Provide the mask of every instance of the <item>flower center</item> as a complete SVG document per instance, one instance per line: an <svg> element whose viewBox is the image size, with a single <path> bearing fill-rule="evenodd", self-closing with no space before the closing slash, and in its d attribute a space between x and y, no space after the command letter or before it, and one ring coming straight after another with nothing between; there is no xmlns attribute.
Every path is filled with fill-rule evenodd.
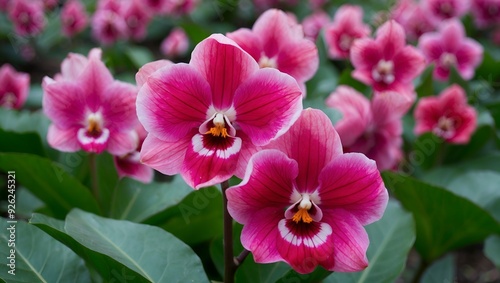
<svg viewBox="0 0 500 283"><path fill-rule="evenodd" d="M3 100L1 104L2 105L7 108L11 108L14 107L15 104L17 99L14 93L10 92L7 92L4 96Z"/></svg>
<svg viewBox="0 0 500 283"><path fill-rule="evenodd" d="M441 13L447 17L449 17L453 16L453 7L450 3L446 2L445 2L441 4L439 8Z"/></svg>
<svg viewBox="0 0 500 283"><path fill-rule="evenodd" d="M452 137L455 131L455 122L453 118L444 116L439 119L437 124L433 130L434 134L441 137L445 139L450 138Z"/></svg>
<svg viewBox="0 0 500 283"><path fill-rule="evenodd" d="M102 126L103 122L102 115L99 113L92 113L88 115L87 120L87 134L88 136L97 137L101 135L102 131Z"/></svg>
<svg viewBox="0 0 500 283"><path fill-rule="evenodd" d="M446 52L441 55L440 60L441 63L444 67L449 68L457 64L457 59L455 55L447 52Z"/></svg>
<svg viewBox="0 0 500 283"><path fill-rule="evenodd" d="M378 62L377 66L373 69L372 74L373 79L377 82L383 82L387 84L391 84L395 79L393 72L394 72L394 64L391 60L387 61L383 59Z"/></svg>
<svg viewBox="0 0 500 283"><path fill-rule="evenodd" d="M304 194L302 199L299 205L298 206L298 211L293 215L292 219L295 223L299 223L301 221L305 223L311 223L313 220L311 216L310 216L308 212L311 208L312 207L312 203L308 194Z"/></svg>
<svg viewBox="0 0 500 283"><path fill-rule="evenodd" d="M339 44L340 49L344 51L348 51L350 48L354 39L350 36L346 34L342 34L340 37Z"/></svg>
<svg viewBox="0 0 500 283"><path fill-rule="evenodd" d="M260 58L259 63L260 68L270 67L271 68L276 68L277 66L276 58L275 57L271 58L268 57L263 54L262 54Z"/></svg>
<svg viewBox="0 0 500 283"><path fill-rule="evenodd" d="M227 133L227 128L225 127L224 116L223 114L217 113L213 120L214 127L212 127L205 133L207 134L211 134L216 137L221 137L225 138L229 136L228 131Z"/></svg>

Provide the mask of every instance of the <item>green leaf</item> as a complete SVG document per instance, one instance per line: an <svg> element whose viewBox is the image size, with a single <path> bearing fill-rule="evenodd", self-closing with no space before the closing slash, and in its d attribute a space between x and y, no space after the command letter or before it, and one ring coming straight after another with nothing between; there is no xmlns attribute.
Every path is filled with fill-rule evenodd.
<svg viewBox="0 0 500 283"><path fill-rule="evenodd" d="M347 68L341 73L341 74L338 80L338 85L346 85L351 87L362 93L366 93L365 94L371 90L368 86L357 80L353 78L351 74L352 70L353 69Z"/></svg>
<svg viewBox="0 0 500 283"><path fill-rule="evenodd" d="M364 271L355 273L334 273L324 280L325 283L344 282L394 282L404 269L408 254L415 240L415 225L412 214L402 209L398 202L394 201L390 201L381 220L367 226L366 228L370 241L370 245L367 252L367 256L369 260L369 265Z"/></svg>
<svg viewBox="0 0 500 283"><path fill-rule="evenodd" d="M136 68L140 68L147 63L154 61L154 57L151 51L145 47L128 45L126 48L125 52L126 54L130 59Z"/></svg>
<svg viewBox="0 0 500 283"><path fill-rule="evenodd" d="M482 156L462 162L438 167L431 170L427 172L421 176L422 180L437 186L445 187L457 177L471 170L484 171L500 172L500 152L489 152L488 155Z"/></svg>
<svg viewBox="0 0 500 283"><path fill-rule="evenodd" d="M454 282L455 274L455 268L454 255L450 254L440 259L435 261L424 273L420 281L422 283L433 283Z"/></svg>
<svg viewBox="0 0 500 283"><path fill-rule="evenodd" d="M92 250L82 245L66 233L64 221L58 220L39 214L34 214L30 220L30 222L38 227L48 234L68 247L85 260L86 264L99 275L104 282L121 282L129 280L134 280L134 282L149 282L139 274L130 269L113 259L105 255Z"/></svg>
<svg viewBox="0 0 500 283"><path fill-rule="evenodd" d="M485 240L484 252L487 257L493 262L498 269L500 269L500 235L494 235Z"/></svg>
<svg viewBox="0 0 500 283"><path fill-rule="evenodd" d="M157 227L120 220L107 219L76 209L68 214L65 225L65 230L68 234L85 247L108 256L128 267L152 282L208 282L200 260L196 254L186 245L167 232Z"/></svg>
<svg viewBox="0 0 500 283"><path fill-rule="evenodd" d="M210 241L222 235L223 226L222 199L222 195L219 189L215 187L209 187L192 192L181 202L177 205L168 209L163 213L150 219L147 223L158 223L159 220L168 219L163 223L160 226L187 244L192 245L206 241Z"/></svg>
<svg viewBox="0 0 500 283"><path fill-rule="evenodd" d="M46 142L45 137L47 136L47 132L50 122L46 116L41 111L31 112L25 110L19 111L10 109L0 108L0 128L1 128L7 131L11 131L19 133L34 132L38 133L44 143Z"/></svg>
<svg viewBox="0 0 500 283"><path fill-rule="evenodd" d="M113 156L105 152L95 156L96 160L97 175L99 194L100 194L99 199L101 206L104 210L105 215L109 214L110 204L113 196L116 192L116 187L118 183L119 179L116 167L113 160ZM88 172L89 174L87 179L91 181L90 169ZM88 187L92 186L89 182Z"/></svg>
<svg viewBox="0 0 500 283"><path fill-rule="evenodd" d="M312 273L308 274L300 274L293 270L288 271L281 279L275 282L277 282L281 283L294 282L327 282L325 278L326 278L331 274L333 274L331 272L326 270L321 267L317 267Z"/></svg>
<svg viewBox="0 0 500 283"><path fill-rule="evenodd" d="M82 259L68 248L45 233L36 227L21 221L14 223L9 223L2 217L0 223L0 244L2 247L0 251L1 262L0 267L0 276L7 282L80 282L85 283L90 282L90 276ZM15 275L7 273L12 269L7 265L13 263ZM15 247L15 253L10 253ZM14 256L13 260L7 258ZM13 227L15 227L11 230L7 230Z"/></svg>
<svg viewBox="0 0 500 283"><path fill-rule="evenodd" d="M41 201L28 190L23 187L17 187L16 190L16 215L21 215L17 218L27 218L31 217L32 213L37 210L42 208L45 204Z"/></svg>
<svg viewBox="0 0 500 283"><path fill-rule="evenodd" d="M0 140L2 141L0 144L0 152L9 152L26 153L38 155L42 157L46 155L42 142L38 134L34 133L18 133L9 131L5 131L0 128Z"/></svg>
<svg viewBox="0 0 500 283"><path fill-rule="evenodd" d="M460 75L455 67L452 67L450 70L449 81L449 85L456 84L457 84L462 87L465 91L466 93L470 93L470 89L468 81L467 81L461 77L463 76Z"/></svg>
<svg viewBox="0 0 500 283"><path fill-rule="evenodd" d="M328 116L334 125L338 121L342 119L342 114L339 110L332 108L327 107L324 99L316 99L312 100L305 100L303 101L304 109L308 108L309 107L321 110Z"/></svg>
<svg viewBox="0 0 500 283"><path fill-rule="evenodd" d="M0 153L0 170L5 171L16 171L16 182L18 182L28 189L38 198L43 201L58 218L62 218L74 207L80 208L95 213L99 213L99 208L89 189L84 186L50 160L35 155L11 153Z"/></svg>
<svg viewBox="0 0 500 283"><path fill-rule="evenodd" d="M382 175L386 186L401 202L405 208L413 213L416 223L417 231L416 248L426 262L431 262L449 251L472 244L481 242L492 233L500 233L500 223L493 218L490 214L475 204L442 188L430 185L410 177L391 172L384 172Z"/></svg>
<svg viewBox="0 0 500 283"><path fill-rule="evenodd" d="M116 189L111 204L111 208L110 217L118 219L124 219L136 222L141 222L169 208L178 204L189 194L194 191L186 184L180 176L176 176L172 182L166 183L156 183L146 184L127 178L121 180Z"/></svg>
<svg viewBox="0 0 500 283"><path fill-rule="evenodd" d="M433 77L434 65L430 65L430 66L426 68L420 77L420 82L416 88L415 90L419 98L434 95Z"/></svg>
<svg viewBox="0 0 500 283"><path fill-rule="evenodd" d="M445 188L458 195L466 198L473 202L487 211L500 222L500 192L499 188L500 180L500 173L488 171L469 171L467 172L456 176Z"/></svg>

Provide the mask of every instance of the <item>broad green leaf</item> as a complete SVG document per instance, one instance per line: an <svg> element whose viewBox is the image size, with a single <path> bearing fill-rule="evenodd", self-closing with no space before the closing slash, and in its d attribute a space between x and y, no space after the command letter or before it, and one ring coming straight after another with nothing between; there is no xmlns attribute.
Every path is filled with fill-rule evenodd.
<svg viewBox="0 0 500 283"><path fill-rule="evenodd" d="M489 152L489 154L484 156L479 156L476 158L465 161L459 163L442 166L433 169L427 172L421 176L422 180L437 186L445 187L457 177L471 170L482 171L487 171L500 172L500 152Z"/></svg>
<svg viewBox="0 0 500 283"><path fill-rule="evenodd" d="M196 254L185 244L169 233L157 227L120 220L107 219L76 209L70 212L66 218L65 232L81 244L90 249L108 256L112 258L133 270L151 282L208 282L200 260Z"/></svg>
<svg viewBox="0 0 500 283"><path fill-rule="evenodd" d="M419 98L422 97L431 96L435 94L434 92L434 88L433 83L434 82L433 77L434 65L430 65L430 66L426 68L420 77L420 81L418 85L415 90Z"/></svg>
<svg viewBox="0 0 500 283"><path fill-rule="evenodd" d="M16 171L16 182L18 182L28 189L38 198L43 201L58 218L63 218L74 207L80 208L95 213L99 213L99 208L89 189L84 186L50 160L35 155L11 153L0 153L0 170L5 171Z"/></svg>
<svg viewBox="0 0 500 283"><path fill-rule="evenodd" d="M193 192L192 188L188 187L180 176L176 176L172 182L166 183L158 183L154 182L150 184L146 184L127 178L121 180L115 190L111 205L110 217L118 219L124 219L136 222L141 222L181 202L188 194Z"/></svg>
<svg viewBox="0 0 500 283"><path fill-rule="evenodd" d="M30 191L23 187L19 186L16 190L16 215L20 215L24 218L28 218L31 217L32 213L37 210L42 208L45 204L30 192Z"/></svg>
<svg viewBox="0 0 500 283"><path fill-rule="evenodd" d="M46 155L42 142L38 134L32 132L28 133L18 133L9 131L5 131L0 128L0 141L1 139L0 148L0 152L9 152L26 153L38 155L42 157Z"/></svg>
<svg viewBox="0 0 500 283"><path fill-rule="evenodd" d="M484 252L487 257L493 262L498 269L500 269L500 235L494 235L485 240Z"/></svg>
<svg viewBox="0 0 500 283"><path fill-rule="evenodd" d="M499 187L500 181L500 173L489 171L470 171L456 176L445 188L458 195L466 198L473 202L487 211L500 222L500 191Z"/></svg>
<svg viewBox="0 0 500 283"><path fill-rule="evenodd" d="M129 58L136 68L140 68L147 63L154 61L154 57L151 51L147 48L146 47L134 46L129 45L126 49L126 53Z"/></svg>
<svg viewBox="0 0 500 283"><path fill-rule="evenodd" d="M330 274L333 274L331 272L326 270L321 267L317 267L312 273L308 274L300 274L293 270L288 271L280 280L276 281L278 283L297 282L297 283L302 282L306 283L307 282L326 282L326 277L327 279Z"/></svg>
<svg viewBox="0 0 500 283"><path fill-rule="evenodd" d="M97 175L99 194L100 194L99 199L100 203L103 208L105 215L109 214L110 204L113 196L116 192L116 187L118 183L119 179L116 167L114 166L113 156L108 153L103 153L95 156L96 160ZM91 180L91 174L88 175L88 180ZM89 182L88 187L92 186ZM90 173L90 169L88 172Z"/></svg>
<svg viewBox="0 0 500 283"><path fill-rule="evenodd" d="M422 283L439 283L454 282L455 274L455 266L454 255L450 254L438 260L437 260L430 266L428 268L424 273L420 281Z"/></svg>
<svg viewBox="0 0 500 283"><path fill-rule="evenodd" d="M415 225L412 214L402 209L400 205L395 201L390 200L382 219L366 227L367 232L370 240L370 245L367 252L367 256L369 260L369 265L364 271L355 273L334 273L324 280L325 283L343 282L367 282L394 282L404 269L408 254L415 240Z"/></svg>
<svg viewBox="0 0 500 283"><path fill-rule="evenodd" d="M354 71L350 68L345 68L342 72L338 80L338 85L346 85L351 87L362 93L367 93L371 90L368 86L357 80L352 77L351 72Z"/></svg>
<svg viewBox="0 0 500 283"><path fill-rule="evenodd" d="M383 172L383 176L386 187L399 199L405 208L413 213L416 223L417 231L416 248L426 262L431 262L449 251L472 244L480 242L493 233L500 233L500 223L493 218L490 214L472 202L445 189L428 184L410 177L391 172Z"/></svg>
<svg viewBox="0 0 500 283"><path fill-rule="evenodd" d="M418 137L413 145L413 151L409 153L408 159L411 166L415 168L419 168L428 169L432 167L436 164L442 163L443 158L446 153L446 148L447 144L441 139L432 133L424 133Z"/></svg>
<svg viewBox="0 0 500 283"><path fill-rule="evenodd" d="M82 245L66 233L64 221L54 219L41 214L34 214L30 220L30 222L38 227L48 234L68 247L85 260L87 266L88 266L97 273L92 273L93 277L100 276L100 279L106 282L122 282L128 280L134 280L134 282L149 282L139 274L110 257L92 250Z"/></svg>
<svg viewBox="0 0 500 283"><path fill-rule="evenodd" d="M210 241L222 235L223 227L222 195L219 189L215 187L209 187L194 191L191 193L177 205L168 209L160 214L151 218L147 223L158 223L166 230L187 244L192 245L206 241ZM159 222L160 219L164 222Z"/></svg>
<svg viewBox="0 0 500 283"><path fill-rule="evenodd" d="M90 277L83 260L68 248L36 227L22 221L15 223L10 223L1 217L0 222L0 246L0 277L7 282L24 282L28 283L41 282L80 282L85 283L90 282ZM9 274L11 267L15 268L15 275ZM10 253L15 247L15 253ZM10 262L14 264L9 268ZM15 257L9 260L8 257ZM11 234L11 230L16 234Z"/></svg>
<svg viewBox="0 0 500 283"><path fill-rule="evenodd" d="M41 110L35 112L31 112L24 110L18 111L4 108L0 108L0 128L1 128L7 131L13 131L18 133L35 132L39 134L42 139L42 142L46 143L47 130L50 123L47 117L43 114Z"/></svg>

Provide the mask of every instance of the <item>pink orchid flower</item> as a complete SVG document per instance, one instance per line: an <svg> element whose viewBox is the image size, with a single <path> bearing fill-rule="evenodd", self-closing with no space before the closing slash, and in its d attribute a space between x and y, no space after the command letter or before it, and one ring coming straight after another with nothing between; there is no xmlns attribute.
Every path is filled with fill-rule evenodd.
<svg viewBox="0 0 500 283"><path fill-rule="evenodd" d="M165 5L165 11L166 13L171 15L180 16L188 14L192 12L197 6L199 2L199 0L166 0Z"/></svg>
<svg viewBox="0 0 500 283"><path fill-rule="evenodd" d="M161 52L168 58L173 58L178 57L184 55L188 51L189 45L189 40L184 30L184 29L180 28L174 28L166 38L162 42L160 48Z"/></svg>
<svg viewBox="0 0 500 283"><path fill-rule="evenodd" d="M251 155L260 146L264 146L272 139L284 133L299 116L302 106L300 89L293 77L270 68L260 69L256 61L233 41L217 33L204 40L195 47L189 64L180 63L174 65L167 61L153 62L143 67L136 76L137 81L145 81L139 92L137 103L138 118L149 133L140 152L142 162L167 175L181 174L186 182L195 189L216 184L228 179L233 175L242 176L246 163Z"/></svg>
<svg viewBox="0 0 500 283"><path fill-rule="evenodd" d="M257 10L264 11L273 8L277 8L283 6L293 6L297 5L299 1L297 0L252 0L253 4L259 9Z"/></svg>
<svg viewBox="0 0 500 283"><path fill-rule="evenodd" d="M485 28L496 24L500 24L500 0L472 0L471 7L472 14L476 25L481 28Z"/></svg>
<svg viewBox="0 0 500 283"><path fill-rule="evenodd" d="M44 113L48 116L52 123L49 127L47 139L51 146L61 151L73 152L81 149L88 152L99 153L105 150L114 155L122 155L132 151L137 147L138 139L137 134L134 130L137 124L137 118L135 112L135 101L138 89L133 85L114 80L111 74L104 64L100 59L100 50L95 49L90 52L88 60L83 60L78 56L71 55L62 65L61 75L54 80L48 77L44 78L42 86L44 91L43 102Z"/></svg>
<svg viewBox="0 0 500 283"><path fill-rule="evenodd" d="M325 25L329 23L330 19L327 13L323 11L316 11L316 12L310 15L303 19L302 24L305 37L309 39L314 42L315 42L321 31Z"/></svg>
<svg viewBox="0 0 500 283"><path fill-rule="evenodd" d="M388 92L376 93L371 102L360 93L348 86L339 86L326 100L326 106L339 110L343 116L335 125L335 127L340 136L345 152L359 152L376 161L379 170L385 170L393 168L400 160L402 156L402 123L401 119L404 114L412 104L413 100L394 92Z"/></svg>
<svg viewBox="0 0 500 283"><path fill-rule="evenodd" d="M343 154L340 139L327 116L321 111L309 108L303 111L301 116L288 132L270 144L271 148L257 153L251 158L241 184L227 189L228 207L229 213L238 222L244 225L241 236L241 244L253 254L254 259L257 263L286 262L299 273L311 273L319 264L329 271L345 272L360 271L368 266L366 251L370 241L363 227L380 219L388 202L388 194L374 161L359 153L351 153Z"/></svg>
<svg viewBox="0 0 500 283"><path fill-rule="evenodd" d="M227 36L235 41L240 47L251 55L259 64L262 68L267 67L276 68L281 71L290 75L295 78L305 93L305 82L311 78L317 70L319 65L318 51L314 43L304 37L303 31L301 26L293 22L287 14L280 10L272 9L267 11L258 18L252 29L242 28L234 32L228 33Z"/></svg>
<svg viewBox="0 0 500 283"><path fill-rule="evenodd" d="M121 14L126 24L127 28L127 36L135 40L143 40L147 33L147 26L148 26L152 16L151 15L147 8L141 0L128 0L122 7Z"/></svg>
<svg viewBox="0 0 500 283"><path fill-rule="evenodd" d="M426 57L428 62L435 64L434 75L435 78L443 81L448 79L450 72L450 68L455 67L460 75L466 80L471 79L474 75L476 67L482 62L483 54L483 48L477 41L466 37L463 25L458 19L452 19L442 23L439 28L438 32L426 33L420 38L418 46L422 51Z"/></svg>
<svg viewBox="0 0 500 283"><path fill-rule="evenodd" d="M28 73L17 72L12 66L8 64L4 64L0 69L0 106L5 108L14 109L20 109L24 104L27 98L29 93L30 83L30 77Z"/></svg>
<svg viewBox="0 0 500 283"><path fill-rule="evenodd" d="M98 8L94 14L92 18L92 31L93 37L101 43L105 45L110 45L121 39L125 38L127 33L128 28L127 24L125 20L119 11L115 11L115 8Z"/></svg>
<svg viewBox="0 0 500 283"><path fill-rule="evenodd" d="M428 14L431 20L437 26L441 25L441 21L453 18L459 18L468 12L470 5L470 0L422 0L422 7L426 14Z"/></svg>
<svg viewBox="0 0 500 283"><path fill-rule="evenodd" d="M114 164L120 178L129 177L137 180L144 183L149 183L153 180L154 172L152 168L140 162L140 151L143 143L147 135L146 130L139 123L135 130L137 133L139 140L137 148L133 151L121 156L114 156Z"/></svg>
<svg viewBox="0 0 500 283"><path fill-rule="evenodd" d="M464 90L459 85L453 85L442 91L437 97L423 97L418 103L414 112L416 123L414 131L418 135L422 134L426 132L431 132L450 143L461 144L465 144L469 142L471 136L476 128L477 115L475 109L467 103L467 97Z"/></svg>
<svg viewBox="0 0 500 283"><path fill-rule="evenodd" d="M67 2L66 1L61 11L61 19L62 33L66 36L70 37L80 32L87 26L88 22L88 17L85 8L82 3L78 0L71 0Z"/></svg>
<svg viewBox="0 0 500 283"><path fill-rule="evenodd" d="M344 59L349 57L349 53L354 40L369 36L370 32L370 27L363 22L363 11L360 6L350 5L342 5L336 12L332 23L327 25L325 28L325 40L328 47L329 57L336 59Z"/></svg>
<svg viewBox="0 0 500 283"><path fill-rule="evenodd" d="M392 20L385 23L377 29L376 39L365 38L356 40L351 48L351 59L355 69L353 73L353 77L371 86L377 91L387 91L412 92L413 88L413 81L423 70L425 66L425 58L417 49L412 46L406 45L405 38L405 33L401 25Z"/></svg>
<svg viewBox="0 0 500 283"><path fill-rule="evenodd" d="M418 4L412 0L400 0L391 12L391 18L395 20L402 25L406 33L407 39L414 41L418 40L421 35L427 32L430 32L435 30L433 22L430 20L428 15L423 8L421 4Z"/></svg>
<svg viewBox="0 0 500 283"><path fill-rule="evenodd" d="M9 17L12 22L14 26L14 30L18 35L23 36L29 35L33 36L41 33L44 28L46 23L44 14L43 1L17 0L12 2L8 10Z"/></svg>

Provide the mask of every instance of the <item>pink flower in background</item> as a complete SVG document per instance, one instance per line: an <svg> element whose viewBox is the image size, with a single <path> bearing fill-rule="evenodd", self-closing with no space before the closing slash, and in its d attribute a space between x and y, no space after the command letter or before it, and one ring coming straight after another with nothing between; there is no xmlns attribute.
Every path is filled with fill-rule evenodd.
<svg viewBox="0 0 500 283"><path fill-rule="evenodd" d="M326 99L326 105L341 112L344 117L334 125L339 134L346 152L359 152L376 161L379 170L385 170L393 168L399 161L402 156L402 123L401 119L404 114L412 104L413 100L409 100L407 96L403 96L398 93L390 92L375 93L371 102L360 93L348 86L340 86Z"/></svg>
<svg viewBox="0 0 500 283"><path fill-rule="evenodd" d="M143 143L147 135L147 133L141 124L137 125L136 130L139 140L137 148L133 151L121 156L114 156L114 163L117 170L118 174L121 178L125 177L129 177L135 179L144 183L149 183L153 180L154 173L153 169L146 165L140 162L140 151Z"/></svg>
<svg viewBox="0 0 500 283"><path fill-rule="evenodd" d="M479 43L472 39L466 37L463 25L458 19L453 19L444 22L441 24L438 32L427 33L422 36L419 41L418 46L422 51L426 57L428 62L435 64L434 77L440 80L444 80L448 79L451 67L456 68L459 74L466 80L470 79L474 76L475 68L481 63L483 56L483 48Z"/></svg>
<svg viewBox="0 0 500 283"><path fill-rule="evenodd" d="M32 35L33 36L41 33L45 26L45 19L43 6L43 2L39 0L16 0L12 1L8 11L9 17L13 24L15 32L19 35L22 36Z"/></svg>
<svg viewBox="0 0 500 283"><path fill-rule="evenodd" d="M471 9L474 21L477 26L481 28L485 28L496 24L500 24L500 0L471 0Z"/></svg>
<svg viewBox="0 0 500 283"><path fill-rule="evenodd" d="M320 10L323 6L324 5L329 1L327 0L309 0L309 4L313 10Z"/></svg>
<svg viewBox="0 0 500 283"><path fill-rule="evenodd" d="M452 85L441 92L439 96L435 97L427 97L421 98L417 105L414 113L416 122L415 129L415 133L419 135L427 132L431 132L440 137L449 143L462 144L468 143L476 127L477 116L475 108L467 104L467 97L463 89L457 85Z"/></svg>
<svg viewBox="0 0 500 283"><path fill-rule="evenodd" d="M342 5L336 12L332 23L326 26L325 31L325 40L328 47L329 55L331 58L340 59L344 59L349 57L349 53L353 42L357 39L369 36L370 32L370 27L363 22L363 11L360 6L348 5Z"/></svg>
<svg viewBox="0 0 500 283"><path fill-rule="evenodd" d="M112 8L108 9L98 9L94 14L92 18L92 33L94 37L101 43L105 45L109 45L126 36L128 27L126 21L119 12L115 12Z"/></svg>
<svg viewBox="0 0 500 283"><path fill-rule="evenodd" d="M185 15L191 13L196 7L197 6L199 1L197 0L166 0L164 8L166 13L173 15L178 15L176 16Z"/></svg>
<svg viewBox="0 0 500 283"><path fill-rule="evenodd" d="M422 0L421 4L423 9L425 13L429 15L430 19L434 22L436 26L440 25L441 21L448 19L455 18L459 18L463 16L469 10L470 4L470 0Z"/></svg>
<svg viewBox="0 0 500 283"><path fill-rule="evenodd" d="M44 8L49 11L54 9L58 4L58 0L42 0L43 2Z"/></svg>
<svg viewBox="0 0 500 283"><path fill-rule="evenodd" d="M160 49L163 55L164 55L168 58L173 58L181 56L186 54L188 50L189 46L189 40L185 32L182 28L174 28L167 37L163 40L161 44Z"/></svg>
<svg viewBox="0 0 500 283"><path fill-rule="evenodd" d="M427 12L423 9L421 4L418 4L411 0L400 0L396 5L391 12L391 18L398 22L398 23L402 25L406 33L407 39L415 41L423 34L435 30L434 25L430 19Z"/></svg>
<svg viewBox="0 0 500 283"><path fill-rule="evenodd" d="M297 81L305 95L305 82L311 78L317 70L319 65L318 51L314 43L304 37L301 26L295 23L282 11L275 9L267 11L258 18L251 30L246 28L241 28L234 32L228 33L227 36L232 39L256 60L261 68L269 67L277 69L294 77Z"/></svg>
<svg viewBox="0 0 500 283"><path fill-rule="evenodd" d="M422 72L425 67L425 59L421 53L414 47L406 44L404 31L401 25L392 20L385 23L377 29L376 39L364 38L355 41L351 49L351 60L355 69L352 73L353 77L371 86L377 91L384 91L388 90L402 92L412 92L414 87L412 81Z"/></svg>
<svg viewBox="0 0 500 283"><path fill-rule="evenodd" d="M284 6L293 6L297 5L299 1L297 0L252 0L252 1L257 8L261 11L267 10L271 8L278 8Z"/></svg>
<svg viewBox="0 0 500 283"><path fill-rule="evenodd" d="M274 69L260 69L256 61L232 41L218 33L206 39L195 47L189 64L180 63L174 65L167 61L150 63L143 67L136 76L137 80L145 83L140 90L137 100L137 111L140 122L149 133L142 147L141 154L141 162L167 175L181 174L186 182L195 189L213 185L226 180L235 174L242 177L246 163L259 146L264 146L272 139L284 133L298 117L302 106L300 89L293 78Z"/></svg>
<svg viewBox="0 0 500 283"><path fill-rule="evenodd" d="M151 19L151 15L141 0L128 0L122 8L121 14L126 24L127 30L126 34L131 38L135 40L142 40L146 35L147 31L147 27Z"/></svg>
<svg viewBox="0 0 500 283"><path fill-rule="evenodd" d="M86 61L72 54L73 59L68 58L62 65L61 75L55 80L45 76L42 87L44 91L43 102L44 112L52 122L49 128L47 138L50 145L61 151L75 152L81 149L88 152L100 153L105 150L114 155L123 155L129 153L137 147L138 139L137 134L134 130L138 123L135 111L135 101L138 89L133 85L114 80L110 72L100 59L100 51L95 49L89 53L89 57Z"/></svg>
<svg viewBox="0 0 500 283"><path fill-rule="evenodd" d="M0 69L0 106L5 108L14 109L20 109L24 104L27 98L29 93L30 83L30 77L28 73L17 72L12 66L8 64L4 64Z"/></svg>
<svg viewBox="0 0 500 283"><path fill-rule="evenodd" d="M6 12L11 0L0 0L0 11Z"/></svg>
<svg viewBox="0 0 500 283"><path fill-rule="evenodd" d="M343 272L351 272L363 270L368 264L366 253L369 241L366 231L363 227L380 219L388 202L388 194L375 163L362 154L356 153L343 154L340 140L328 117L321 111L307 108L288 132L270 144L271 148L257 153L251 157L242 183L227 190L228 206L229 213L238 222L244 225L241 236L242 246L252 252L255 262L259 263L286 262L299 273L311 273L318 264L330 271Z"/></svg>
<svg viewBox="0 0 500 283"><path fill-rule="evenodd" d="M60 17L61 21L62 33L66 36L70 37L80 32L87 26L88 22L88 17L85 8L82 3L78 0L71 0L66 2L61 10L61 15Z"/></svg>
<svg viewBox="0 0 500 283"><path fill-rule="evenodd" d="M325 25L329 23L329 18L328 14L323 11L316 11L316 12L310 15L303 19L302 24L303 29L305 37L315 42L318 36Z"/></svg>

